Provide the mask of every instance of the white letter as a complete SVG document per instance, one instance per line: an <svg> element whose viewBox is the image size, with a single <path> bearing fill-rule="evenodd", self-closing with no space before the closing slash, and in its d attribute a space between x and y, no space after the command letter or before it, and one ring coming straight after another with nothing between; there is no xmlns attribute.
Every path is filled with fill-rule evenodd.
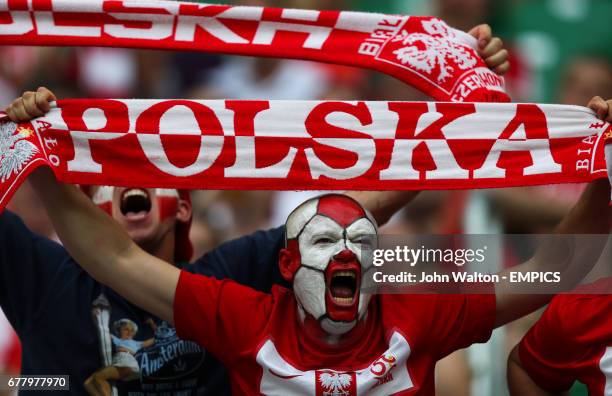
<svg viewBox="0 0 612 396"><path fill-rule="evenodd" d="M124 133L91 132L74 131L70 131L70 135L72 139L74 147L74 159L67 162L67 167L68 171L94 173L102 173L102 166L92 159L89 141L92 140L110 140L118 138L124 135Z"/></svg>
<svg viewBox="0 0 612 396"><path fill-rule="evenodd" d="M498 167L497 163L502 152L519 152L524 151L529 152L532 160L532 164L524 169L524 174L529 175L543 173L556 173L561 171L561 165L555 162L550 151L549 143L549 139L540 139L518 140L499 139L493 145L482 167L474 171L474 178L503 178L506 174L506 170Z"/></svg>
<svg viewBox="0 0 612 396"><path fill-rule="evenodd" d="M293 22L284 23L279 22L261 21L258 27L252 43L259 44L270 45L275 37L277 31L301 32L309 34L303 45L303 48L321 49L331 32L332 28L310 25L306 25ZM304 10L284 9L282 13L283 18L308 21L315 21L318 19L320 12L315 10Z"/></svg>
<svg viewBox="0 0 612 396"><path fill-rule="evenodd" d="M74 148L74 158L66 163L68 171L94 173L102 173L102 166L94 160L91 155L89 140L110 140L118 138L124 135L124 133L90 132L76 131L69 131L71 136ZM102 129L106 127L108 121L103 111L98 108L89 108L83 113L82 118L88 130L93 131Z"/></svg>
<svg viewBox="0 0 612 396"><path fill-rule="evenodd" d="M178 11L178 4L171 4L164 3L159 7L169 13L167 14L160 14L156 13L152 14L138 13L110 13L110 15L120 20L133 21L138 21L151 22L150 28L135 28L129 27L119 24L111 24L105 25L105 32L114 37L126 38L160 40L170 37L172 33L174 21L174 16ZM139 4L139 2L130 2L124 1L123 5L127 7L140 8L140 7L151 8L152 4L148 2L144 4Z"/></svg>
<svg viewBox="0 0 612 396"><path fill-rule="evenodd" d="M30 15L29 11L9 11L10 18L12 19L12 23L0 23L0 35L21 35L29 32L33 30L33 24ZM0 12L4 12L8 10L8 8L6 5L6 0L0 6Z"/></svg>
<svg viewBox="0 0 612 396"><path fill-rule="evenodd" d="M56 25L54 20L53 11L60 12L71 12L71 8L64 9L65 5L61 3L51 2L52 6L52 11L35 11L33 12L37 27L38 34L43 35L74 36L97 37L101 37L101 28L96 26L86 26L82 25L72 26L66 26ZM98 13L103 13L103 0L87 0L79 3L79 12ZM78 14L72 13L76 16Z"/></svg>
<svg viewBox="0 0 612 396"><path fill-rule="evenodd" d="M247 44L250 42L228 28L216 18L223 18L225 17L233 19L235 18L240 19L240 13L244 13L244 19L251 20L259 20L264 9L260 7L233 7L213 17L185 15L178 16L175 38L178 41L194 41L196 26L200 27L216 38L226 43L239 44ZM211 7L209 6L203 6L202 8Z"/></svg>
<svg viewBox="0 0 612 396"><path fill-rule="evenodd" d="M328 37L332 29L327 27L289 23L275 22L271 22L261 21L252 42L254 44L271 45L277 31L284 31L308 33L308 36L303 45L303 48L321 49Z"/></svg>
<svg viewBox="0 0 612 396"><path fill-rule="evenodd" d="M469 176L469 171L460 167L455 158L448 144L445 140L437 139L426 140L406 139L399 139L395 141L389 168L380 171L380 176L381 180L419 180L419 173L412 165L413 153L416 148L420 143L424 143L427 147L436 166L436 170L429 170L425 172L426 179L467 179Z"/></svg>
<svg viewBox="0 0 612 396"><path fill-rule="evenodd" d="M314 138L315 142L355 153L358 157L357 162L352 166L345 168L334 168L329 166L318 158L312 148L305 149L304 151L311 169L311 175L313 179L317 179L323 175L330 178L340 180L355 178L366 172L371 166L375 157L376 149L373 139L367 139L319 138Z"/></svg>
<svg viewBox="0 0 612 396"><path fill-rule="evenodd" d="M121 38L161 40L169 37L172 32L174 15L150 14L111 13L110 15L118 19L128 21L142 21L151 22L150 28L133 28L118 24L111 24L105 25L105 32L111 36Z"/></svg>
<svg viewBox="0 0 612 396"><path fill-rule="evenodd" d="M251 136L235 136L236 154L236 162L229 168L225 169L225 177L248 178L286 178L289 172L294 159L298 151L295 147L291 147L287 155L282 160L275 164L261 168L256 168L256 158L255 137Z"/></svg>
<svg viewBox="0 0 612 396"><path fill-rule="evenodd" d="M202 132L196 120L193 112L189 107L181 105L176 105L168 109L160 119L160 134L152 134L138 133L137 137L147 159L159 169L168 174L180 177L188 177L202 172L208 169L215 161L221 153L225 139L223 135L201 135ZM185 167L177 167L169 161L161 140L162 129L164 125L168 125L168 134L176 134L178 129L183 134L200 135L200 144L197 158L193 163ZM191 115L194 124L188 125L185 116ZM170 116L171 111L175 116ZM180 129L175 126L180 124Z"/></svg>

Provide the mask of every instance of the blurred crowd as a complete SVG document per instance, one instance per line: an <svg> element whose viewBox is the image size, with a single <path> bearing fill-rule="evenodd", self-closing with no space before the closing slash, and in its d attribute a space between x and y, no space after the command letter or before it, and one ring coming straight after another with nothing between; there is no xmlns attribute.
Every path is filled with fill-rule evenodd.
<svg viewBox="0 0 612 396"><path fill-rule="evenodd" d="M0 108L4 108L23 91L44 85L61 97L248 99L428 100L423 94L387 76L359 69L300 61L239 57L226 57L206 54L106 48L62 48L0 47ZM508 91L516 102L543 102L584 105L593 95L612 98L612 25L608 22L612 11L612 0L437 0L433 1L417 0L239 0L238 4L319 9L343 9L439 16L452 26L466 31L479 23L489 23L511 53L512 69L506 77ZM583 187L578 184L479 191L424 192L392 220L382 233L547 233L575 202ZM198 191L193 193L194 217L191 235L198 256L227 239L283 223L288 212L306 197L317 193L263 191ZM534 319L528 318L497 331L491 343L454 354L439 365L439 395L500 394L494 390L504 389L504 374L507 352L519 339ZM10 209L18 213L31 229L46 236L53 236L54 232L41 206L26 183L11 202ZM0 318L0 372L15 370L18 365L8 350L13 343L8 329ZM515 252L517 262L521 252Z"/></svg>

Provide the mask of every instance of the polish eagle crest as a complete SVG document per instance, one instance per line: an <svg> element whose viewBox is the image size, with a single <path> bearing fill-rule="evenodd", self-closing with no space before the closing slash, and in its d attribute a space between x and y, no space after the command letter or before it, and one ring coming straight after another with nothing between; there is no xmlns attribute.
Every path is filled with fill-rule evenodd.
<svg viewBox="0 0 612 396"><path fill-rule="evenodd" d="M323 395L330 396L342 396L350 394L350 390L351 382L352 378L350 374L331 372L324 372L319 374L319 380L321 387L323 391Z"/></svg>
<svg viewBox="0 0 612 396"><path fill-rule="evenodd" d="M433 73L435 68L439 67L438 83L444 82L454 70L454 65L463 71L476 65L477 60L468 46L457 41L456 36L452 29L441 20L434 19L421 22L424 29L429 34L419 33L410 33L404 28L391 42L400 42L404 46L392 52L401 63L412 67L422 72Z"/></svg>
<svg viewBox="0 0 612 396"><path fill-rule="evenodd" d="M28 162L39 150L34 144L27 140L34 133L30 128L22 127L17 128L17 124L11 122L0 123L0 182L4 182L14 174L18 174Z"/></svg>

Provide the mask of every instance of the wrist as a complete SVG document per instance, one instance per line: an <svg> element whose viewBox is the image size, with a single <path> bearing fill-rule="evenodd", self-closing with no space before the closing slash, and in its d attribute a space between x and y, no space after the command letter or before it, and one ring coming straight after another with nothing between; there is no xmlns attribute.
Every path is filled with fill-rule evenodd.
<svg viewBox="0 0 612 396"><path fill-rule="evenodd" d="M33 188L36 192L41 198L45 195L50 193L52 188L58 184L55 178L54 174L50 168L46 166L41 166L36 169L29 174L28 180Z"/></svg>

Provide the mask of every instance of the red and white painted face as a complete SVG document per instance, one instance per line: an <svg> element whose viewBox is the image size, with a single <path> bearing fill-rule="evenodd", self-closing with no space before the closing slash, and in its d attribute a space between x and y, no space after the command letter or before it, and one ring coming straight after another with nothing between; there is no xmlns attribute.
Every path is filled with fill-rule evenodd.
<svg viewBox="0 0 612 396"><path fill-rule="evenodd" d="M300 308L320 322L322 328L330 334L341 334L351 330L367 311L370 295L361 291L362 282L367 271L372 268L372 260L365 260L364 251L375 249L377 242L377 226L372 217L354 199L341 195L325 195L305 202L290 214L286 223L287 247L294 255L298 255L300 262L293 279L293 287Z"/></svg>
<svg viewBox="0 0 612 396"><path fill-rule="evenodd" d="M155 247L169 232L173 232L179 201L179 192L174 189L148 189L132 187L128 188L107 186L98 186L93 189L92 201L119 222L126 230L132 239L143 248Z"/></svg>

